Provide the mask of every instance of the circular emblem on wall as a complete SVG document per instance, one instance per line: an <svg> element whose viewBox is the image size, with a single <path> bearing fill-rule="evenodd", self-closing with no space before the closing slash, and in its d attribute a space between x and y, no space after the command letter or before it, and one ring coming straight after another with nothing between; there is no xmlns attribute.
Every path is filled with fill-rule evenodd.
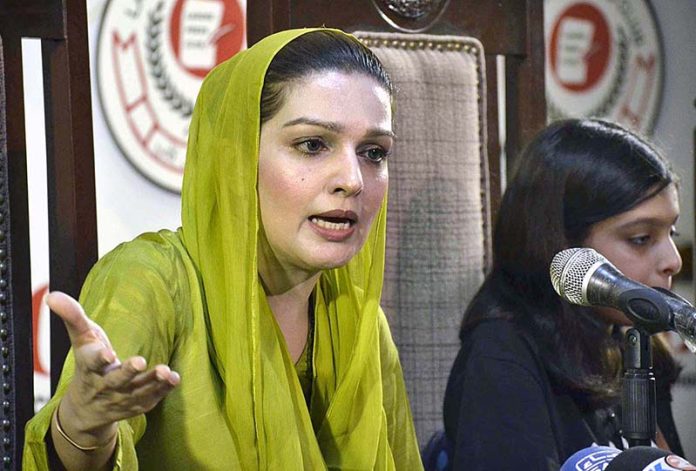
<svg viewBox="0 0 696 471"><path fill-rule="evenodd" d="M97 56L97 81L102 110L111 133L123 153L132 164L150 180L171 191L180 192L185 159L188 130L193 106L203 78L216 65L245 47L245 27L244 12L236 0L109 0L104 11L99 34Z"/></svg>
<svg viewBox="0 0 696 471"><path fill-rule="evenodd" d="M661 100L663 81L663 53L660 35L650 5L644 0L545 0L546 86L549 119L557 119L567 117L599 117L619 122L641 133L649 134L652 130Z"/></svg>
<svg viewBox="0 0 696 471"><path fill-rule="evenodd" d="M391 26L398 30L409 32L418 32L426 30L441 16L449 3L449 0L372 0L374 5L384 20Z"/></svg>

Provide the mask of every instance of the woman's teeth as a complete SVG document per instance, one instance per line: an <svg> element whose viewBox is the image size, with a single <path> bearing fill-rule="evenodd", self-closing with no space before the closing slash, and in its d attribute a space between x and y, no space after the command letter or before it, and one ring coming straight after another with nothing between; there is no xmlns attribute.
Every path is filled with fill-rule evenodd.
<svg viewBox="0 0 696 471"><path fill-rule="evenodd" d="M350 228L350 222L343 222L339 223L335 222L331 222L317 217L311 217L311 222L322 228L339 231L340 230L346 230Z"/></svg>

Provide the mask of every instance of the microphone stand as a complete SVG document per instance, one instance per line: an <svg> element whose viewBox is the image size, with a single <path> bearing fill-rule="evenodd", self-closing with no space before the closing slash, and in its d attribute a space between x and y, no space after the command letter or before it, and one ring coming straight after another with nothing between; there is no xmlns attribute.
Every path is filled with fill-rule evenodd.
<svg viewBox="0 0 696 471"><path fill-rule="evenodd" d="M652 351L650 339L650 335L641 329L634 327L627 331L624 340L624 347L623 360L624 372L622 388L622 434L627 439L629 447L642 446L650 446L655 437L656 429L656 394L655 379L652 368Z"/></svg>
<svg viewBox="0 0 696 471"><path fill-rule="evenodd" d="M655 437L656 429L656 392L655 379L652 367L652 354L650 335L670 329L671 310L663 296L656 290L639 288L626 291L619 295L617 304L621 309L634 323L634 327L628 330L624 339L624 347L623 360L624 374L622 388L622 433L629 443L629 447L642 446L650 446Z"/></svg>

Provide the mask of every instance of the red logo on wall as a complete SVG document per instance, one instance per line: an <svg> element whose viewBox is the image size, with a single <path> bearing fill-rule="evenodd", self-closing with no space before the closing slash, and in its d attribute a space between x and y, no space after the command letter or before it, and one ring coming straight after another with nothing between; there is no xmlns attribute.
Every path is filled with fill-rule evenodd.
<svg viewBox="0 0 696 471"><path fill-rule="evenodd" d="M41 342L40 330L41 321L43 317L49 314L49 310L45 302L45 297L48 292L48 285L43 285L32 293L32 332L33 342L32 346L33 352L33 367L34 373L48 376L49 372L49 366L44 366L42 353L50 346Z"/></svg>
<svg viewBox="0 0 696 471"><path fill-rule="evenodd" d="M588 3L580 3L567 8L560 16L552 31L550 50L554 52L549 58L552 73L558 82L566 89L577 92L583 92L596 86L600 80L606 73L613 45L609 27L601 11ZM565 49L569 52L562 53Z"/></svg>
<svg viewBox="0 0 696 471"><path fill-rule="evenodd" d="M189 123L195 100L203 78L215 66L245 47L245 25L244 14L237 0L119 0L109 2L105 8L99 35L97 62L97 81L103 113L113 137L128 160L145 176L162 187L176 192L180 191L185 158Z"/></svg>
<svg viewBox="0 0 696 471"><path fill-rule="evenodd" d="M620 122L640 132L647 133L651 131L658 111L662 90L662 50L661 41L650 6L643 0L629 1L607 0L545 0L545 14L547 47L546 76L548 114L551 119L570 117L598 117Z"/></svg>

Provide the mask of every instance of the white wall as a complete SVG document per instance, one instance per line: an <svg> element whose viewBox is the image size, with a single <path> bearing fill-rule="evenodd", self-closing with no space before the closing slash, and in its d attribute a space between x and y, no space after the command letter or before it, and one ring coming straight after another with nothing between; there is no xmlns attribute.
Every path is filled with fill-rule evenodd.
<svg viewBox="0 0 696 471"><path fill-rule="evenodd" d="M696 129L696 108L694 104L696 97L696 0L653 0L652 3L663 39L665 69L663 98L655 127L653 139L665 152L682 178L681 203L682 214L678 226L679 236L677 241L692 243L694 239L694 133Z"/></svg>
<svg viewBox="0 0 696 471"><path fill-rule="evenodd" d="M99 253L103 255L121 242L129 240L143 232L167 228L174 229L180 225L180 196L163 189L153 184L134 168L122 154L111 135L104 118L97 93L96 62L95 56L101 17L106 4L106 0L88 0L88 24L90 49L94 145L95 149L95 176L96 180Z"/></svg>

